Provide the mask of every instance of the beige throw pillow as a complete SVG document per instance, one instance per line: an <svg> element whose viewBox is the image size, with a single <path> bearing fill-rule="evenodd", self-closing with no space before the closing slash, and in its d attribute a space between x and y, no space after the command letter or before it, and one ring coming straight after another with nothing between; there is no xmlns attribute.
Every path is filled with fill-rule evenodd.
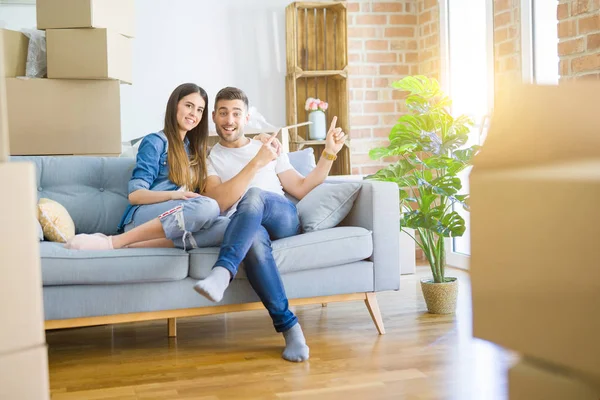
<svg viewBox="0 0 600 400"><path fill-rule="evenodd" d="M53 200L45 198L41 198L38 203L38 219L42 227L44 236L47 240L55 242L65 242L75 235L75 228L74 223L67 210L59 203Z"/></svg>

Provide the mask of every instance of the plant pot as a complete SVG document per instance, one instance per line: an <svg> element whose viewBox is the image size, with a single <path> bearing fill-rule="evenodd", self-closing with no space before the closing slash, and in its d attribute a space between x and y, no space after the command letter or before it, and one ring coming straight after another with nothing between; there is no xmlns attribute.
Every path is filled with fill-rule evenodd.
<svg viewBox="0 0 600 400"><path fill-rule="evenodd" d="M458 283L457 278L451 277L447 277L445 283L435 283L429 278L421 280L421 287L427 306L428 311L433 314L450 314L455 312L458 292Z"/></svg>
<svg viewBox="0 0 600 400"><path fill-rule="evenodd" d="M325 140L327 132L326 127L326 120L324 111L317 110L309 113L308 120L313 123L309 125L309 140Z"/></svg>

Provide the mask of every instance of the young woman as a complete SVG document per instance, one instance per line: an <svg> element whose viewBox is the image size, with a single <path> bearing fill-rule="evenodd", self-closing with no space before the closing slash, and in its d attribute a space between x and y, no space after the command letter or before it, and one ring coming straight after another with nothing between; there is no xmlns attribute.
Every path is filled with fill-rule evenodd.
<svg viewBox="0 0 600 400"><path fill-rule="evenodd" d="M206 178L206 163L208 132L208 118L203 117L208 105L208 96L204 89L192 83L186 83L177 87L170 96L166 109L164 127L162 131L145 136L140 145L135 166L128 187L129 204L119 225L120 235L108 236L101 234L79 234L64 244L66 248L92 250L116 249L126 247L176 247L186 249L198 247L219 246L229 219L220 216L219 206L215 200L198 194L204 190Z"/></svg>

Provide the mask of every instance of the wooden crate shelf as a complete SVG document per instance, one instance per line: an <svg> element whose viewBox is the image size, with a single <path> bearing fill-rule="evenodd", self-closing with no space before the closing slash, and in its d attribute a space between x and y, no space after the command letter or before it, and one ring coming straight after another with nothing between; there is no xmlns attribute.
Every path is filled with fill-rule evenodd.
<svg viewBox="0 0 600 400"><path fill-rule="evenodd" d="M348 54L347 33L347 11L345 2L293 2L286 9L287 57L287 73L312 70L312 71L343 70L347 67Z"/></svg>
<svg viewBox="0 0 600 400"><path fill-rule="evenodd" d="M330 105L326 113L327 128L335 115L338 119L337 124L346 134L350 135L349 126L347 52L347 11L345 2L293 2L286 8L287 58L286 96L287 120L288 126L308 120L308 112L303 108L307 98L312 97L325 101ZM309 140L308 126L290 129L290 149L297 150L309 146L314 148L317 161L324 147L324 141ZM331 172L332 175L351 175L350 146L345 146L339 153Z"/></svg>

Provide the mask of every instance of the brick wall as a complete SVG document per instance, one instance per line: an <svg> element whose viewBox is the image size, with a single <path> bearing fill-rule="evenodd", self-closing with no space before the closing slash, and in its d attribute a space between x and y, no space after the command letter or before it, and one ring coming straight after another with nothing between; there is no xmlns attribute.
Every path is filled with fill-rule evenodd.
<svg viewBox="0 0 600 400"><path fill-rule="evenodd" d="M500 94L512 83L518 82L522 81L521 56L521 37L520 0L494 0L494 40L495 84L495 97Z"/></svg>
<svg viewBox="0 0 600 400"><path fill-rule="evenodd" d="M441 55L440 57L440 25L439 4L437 0L417 0L418 16L419 44L419 74L425 75L440 80Z"/></svg>
<svg viewBox="0 0 600 400"><path fill-rule="evenodd" d="M560 59L559 67L561 80L579 79L589 79L600 80L600 0L560 0L557 12L559 22L558 27L559 42L558 47Z"/></svg>
<svg viewBox="0 0 600 400"><path fill-rule="evenodd" d="M436 0L359 0L348 2L349 70L350 123L352 142L352 174L368 174L379 170L387 162L370 160L368 153L370 149L387 144L387 138L392 127L405 110L402 102L399 101L399 93L390 87L391 83L405 76L421 73L439 77L439 8Z"/></svg>

